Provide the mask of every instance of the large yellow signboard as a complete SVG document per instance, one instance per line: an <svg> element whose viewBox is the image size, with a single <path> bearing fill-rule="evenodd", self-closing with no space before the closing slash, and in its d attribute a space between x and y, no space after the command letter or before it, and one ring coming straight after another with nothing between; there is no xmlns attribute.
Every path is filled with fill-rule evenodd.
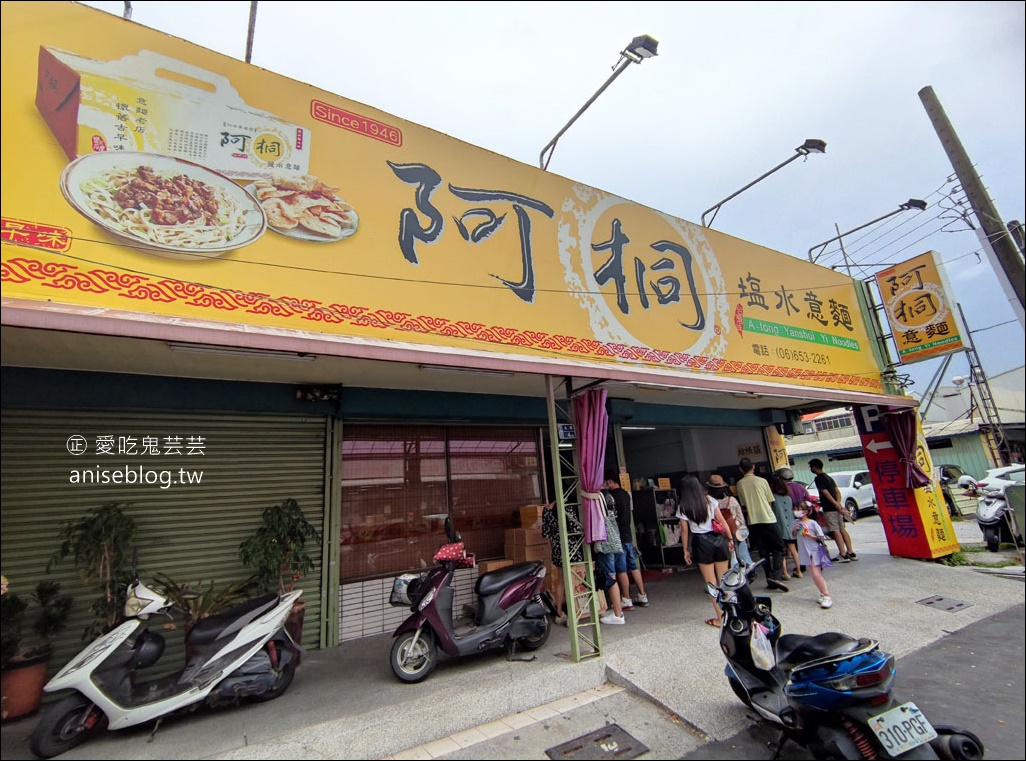
<svg viewBox="0 0 1026 761"><path fill-rule="evenodd" d="M311 331L361 340L394 341L519 357L543 357L825 388L880 392L882 386L853 281L846 276L708 229L475 147L356 102L298 83L107 14L69 3L3 3L2 281L4 298L141 312L171 319L190 318L265 329Z"/></svg>

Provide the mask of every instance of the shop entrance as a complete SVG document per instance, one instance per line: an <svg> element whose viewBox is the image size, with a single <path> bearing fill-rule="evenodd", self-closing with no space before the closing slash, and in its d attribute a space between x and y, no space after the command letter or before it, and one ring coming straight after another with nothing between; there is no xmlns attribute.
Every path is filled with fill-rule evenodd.
<svg viewBox="0 0 1026 761"><path fill-rule="evenodd" d="M737 464L743 456L756 463L756 474L769 478L772 468L761 428L658 426L623 426L611 428L606 464L607 469L619 470L622 463L630 477L636 545L646 568L684 568L684 549L681 544L679 522L675 516L679 499L678 491L681 479L687 475L694 475L704 484L714 472L732 485L741 477ZM621 437L622 447L615 446L617 433Z"/></svg>

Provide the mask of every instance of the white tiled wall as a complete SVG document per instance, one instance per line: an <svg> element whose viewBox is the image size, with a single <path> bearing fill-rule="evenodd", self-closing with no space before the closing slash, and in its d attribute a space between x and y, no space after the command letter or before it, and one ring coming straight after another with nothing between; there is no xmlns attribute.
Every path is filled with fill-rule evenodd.
<svg viewBox="0 0 1026 761"><path fill-rule="evenodd" d="M409 607L393 607L388 603L393 581L392 577L343 585L341 589L341 608L340 635L341 641L352 640L394 631L410 614ZM477 579L477 568L456 570L454 580L454 616L460 617L465 604L474 602L474 585Z"/></svg>

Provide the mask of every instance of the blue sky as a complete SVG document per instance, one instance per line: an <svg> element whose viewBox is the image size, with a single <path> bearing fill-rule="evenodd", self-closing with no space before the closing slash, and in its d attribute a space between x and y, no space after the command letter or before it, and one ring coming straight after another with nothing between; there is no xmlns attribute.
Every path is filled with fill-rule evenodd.
<svg viewBox="0 0 1026 761"><path fill-rule="evenodd" d="M939 253L989 376L1024 364L1024 334L969 223L976 223L918 94L923 87L932 87L1004 221L1026 221L1024 100L1026 61L1026 4L1021 2L497 3L291 3L263 1L259 3L252 63L526 163L537 164L539 152L611 74L620 52L635 35L647 34L659 40L659 55L625 71L559 140L548 170L694 222L710 207L791 156L807 137L827 141L826 153L795 161L723 206L713 225L723 232L805 259L810 247L876 219L912 197L928 201L926 212L908 211L843 239L857 278L869 278L882 267L933 249ZM132 20L243 60L250 3L143 2L134 2ZM935 359L898 369L916 381L912 391L923 391L942 360ZM945 376L967 374L965 356L957 355ZM88 2L92 6L121 16L123 2ZM843 263L835 243L820 260L828 266Z"/></svg>

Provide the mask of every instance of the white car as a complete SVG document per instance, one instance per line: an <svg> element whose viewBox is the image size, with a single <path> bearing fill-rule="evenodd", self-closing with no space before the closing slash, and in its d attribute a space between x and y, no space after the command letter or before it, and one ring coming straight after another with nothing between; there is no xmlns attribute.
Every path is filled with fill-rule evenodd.
<svg viewBox="0 0 1026 761"><path fill-rule="evenodd" d="M867 470L861 471L849 471L827 472L835 481L841 494L842 503L849 511L853 520L869 512L878 513L875 493ZM814 481L806 487L812 497L819 501L818 491Z"/></svg>
<svg viewBox="0 0 1026 761"><path fill-rule="evenodd" d="M990 469L977 483L976 487L982 494L989 495L1002 494L1007 486L1015 483L1022 484L1026 478L1026 465L1019 464Z"/></svg>

